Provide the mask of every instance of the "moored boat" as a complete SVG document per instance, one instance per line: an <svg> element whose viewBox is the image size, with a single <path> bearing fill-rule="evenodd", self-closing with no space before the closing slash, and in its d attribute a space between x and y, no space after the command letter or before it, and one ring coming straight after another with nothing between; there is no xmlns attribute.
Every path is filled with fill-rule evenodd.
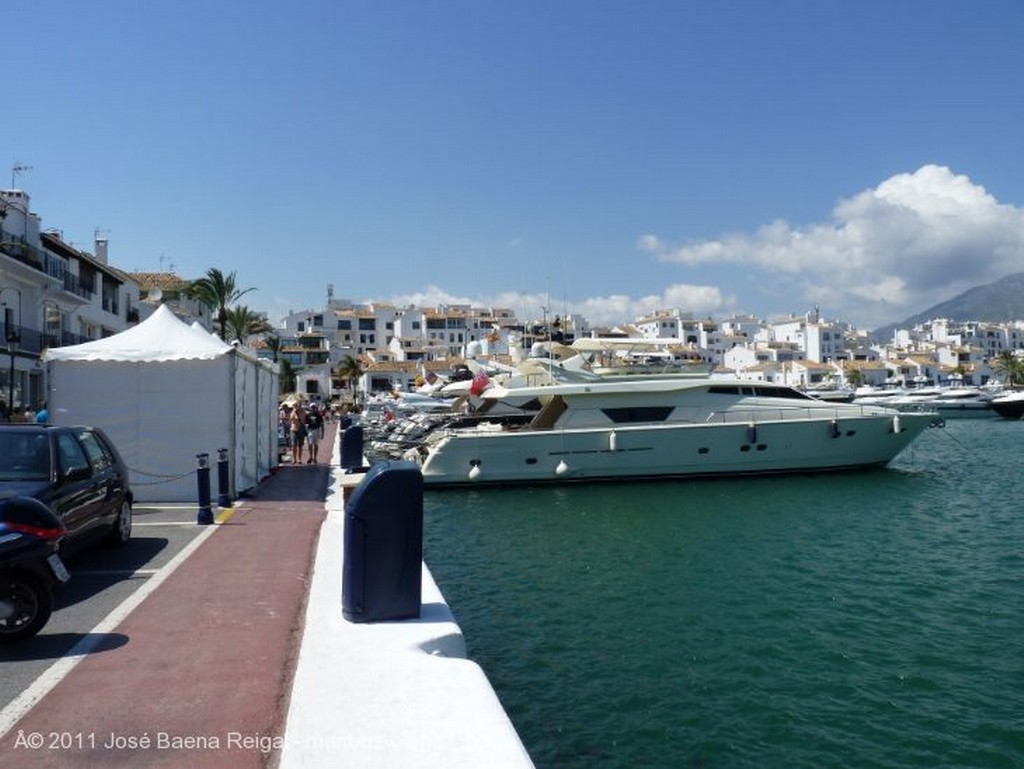
<svg viewBox="0 0 1024 769"><path fill-rule="evenodd" d="M901 413L881 407L823 402L787 386L716 379L643 379L594 377L586 380L532 387L492 388L481 394L482 407L473 426L440 428L409 457L420 461L425 486L528 483L827 471L886 465L938 417L934 412ZM531 417L506 425L500 419L486 420L487 411L498 404L516 406Z"/></svg>
<svg viewBox="0 0 1024 769"><path fill-rule="evenodd" d="M954 387L923 388L908 391L889 400L885 405L905 412L919 410L936 411L944 418L992 418L996 416L991 406L993 395L991 391L973 387L954 386Z"/></svg>
<svg viewBox="0 0 1024 769"><path fill-rule="evenodd" d="M993 411L1001 417L1009 419L1020 419L1024 418L1024 390L1015 390L996 397L991 400L990 405Z"/></svg>

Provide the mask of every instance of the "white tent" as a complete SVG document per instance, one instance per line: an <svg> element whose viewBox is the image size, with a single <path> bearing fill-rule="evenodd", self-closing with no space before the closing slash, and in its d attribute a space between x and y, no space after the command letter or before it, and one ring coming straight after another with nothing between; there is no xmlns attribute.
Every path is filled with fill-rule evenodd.
<svg viewBox="0 0 1024 769"><path fill-rule="evenodd" d="M277 399L279 374L277 365L257 358L251 351L229 345L204 330L193 328L177 318L166 306L161 306L150 318L123 333L78 345L48 349L43 356L48 368L48 408L51 422L59 424L87 424L101 427L111 437L131 470L131 482L137 501L197 501L197 454L208 454L211 468L211 495L215 503L218 493L218 450L228 449L230 492L233 497L256 486L277 462Z"/></svg>

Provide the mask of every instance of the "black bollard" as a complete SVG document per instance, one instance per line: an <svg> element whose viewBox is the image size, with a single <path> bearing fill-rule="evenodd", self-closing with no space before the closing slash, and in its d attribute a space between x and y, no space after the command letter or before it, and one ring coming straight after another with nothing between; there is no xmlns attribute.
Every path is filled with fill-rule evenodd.
<svg viewBox="0 0 1024 769"><path fill-rule="evenodd" d="M196 455L197 459L197 480L199 508L197 518L197 524L204 525L212 524L214 520L211 507L209 453L201 453Z"/></svg>
<svg viewBox="0 0 1024 769"><path fill-rule="evenodd" d="M230 507L232 503L229 487L229 463L228 456L229 452L227 448L218 449L218 506L222 508Z"/></svg>
<svg viewBox="0 0 1024 769"><path fill-rule="evenodd" d="M363 463L363 425L355 424L346 428L342 434L341 445L340 465L343 471L351 471L361 467Z"/></svg>
<svg viewBox="0 0 1024 769"><path fill-rule="evenodd" d="M343 618L354 623L412 619L420 616L421 594L423 515L422 474L414 463L406 461L386 461L373 466L347 502L345 509L342 591Z"/></svg>

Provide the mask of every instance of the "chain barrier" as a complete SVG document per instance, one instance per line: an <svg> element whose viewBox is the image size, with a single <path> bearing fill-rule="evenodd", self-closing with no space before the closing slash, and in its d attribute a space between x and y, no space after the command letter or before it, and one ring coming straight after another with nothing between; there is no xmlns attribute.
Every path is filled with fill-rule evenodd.
<svg viewBox="0 0 1024 769"><path fill-rule="evenodd" d="M132 475L139 475L164 479L155 481L143 482L132 482L132 486L152 486L165 484L173 482L194 474L195 470L191 469L185 472L175 475L169 475L144 471L129 466L128 469Z"/></svg>

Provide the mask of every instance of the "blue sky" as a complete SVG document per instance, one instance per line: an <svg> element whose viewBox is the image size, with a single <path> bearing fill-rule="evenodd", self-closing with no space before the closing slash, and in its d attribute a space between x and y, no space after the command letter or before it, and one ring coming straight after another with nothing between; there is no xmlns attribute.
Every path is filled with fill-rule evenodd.
<svg viewBox="0 0 1024 769"><path fill-rule="evenodd" d="M337 297L406 303L468 302L511 307L526 316L577 311L595 322L621 322L656 308L676 308L699 315L802 313L818 305L823 315L873 327L901 319L969 288L1024 269L1024 8L1018 0L833 2L817 0L520 0L351 2L347 0L39 0L12 5L4 14L5 87L0 160L32 167L17 177L44 225L89 251L96 228L110 239L110 262L127 271L171 269L191 279L213 267L236 272L240 286L256 288L243 301L278 320L286 311L323 307L329 282Z"/></svg>

